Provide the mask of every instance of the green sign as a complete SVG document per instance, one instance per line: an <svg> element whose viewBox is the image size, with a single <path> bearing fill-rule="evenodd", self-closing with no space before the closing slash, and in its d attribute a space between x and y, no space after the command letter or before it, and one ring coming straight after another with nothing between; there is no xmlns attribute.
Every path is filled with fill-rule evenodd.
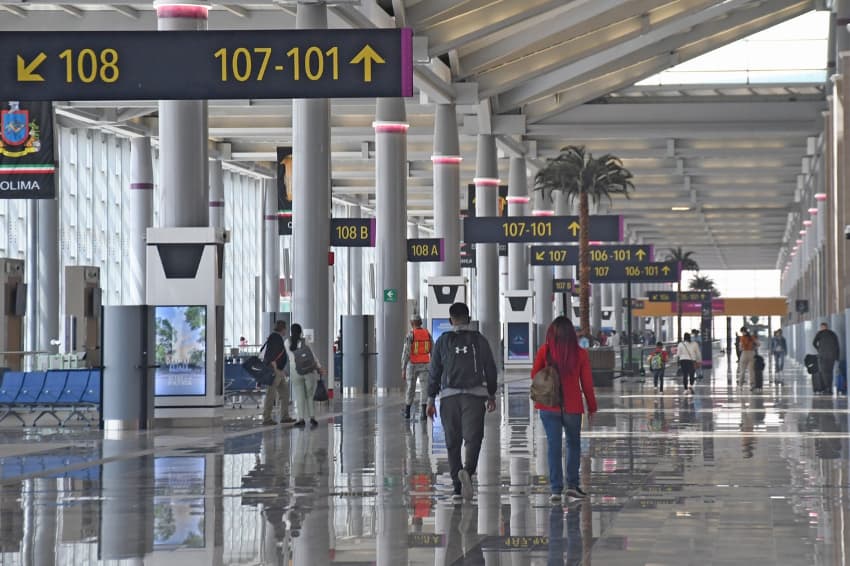
<svg viewBox="0 0 850 566"><path fill-rule="evenodd" d="M170 31L132 31L4 32L0 37L0 99L31 100L282 99L295 98L390 97L413 96L412 31L408 28L397 29L260 30Z"/></svg>
<svg viewBox="0 0 850 566"><path fill-rule="evenodd" d="M471 243L578 242L581 225L577 216L529 216L525 217L464 217L463 225L464 242ZM623 241L623 217L619 215L595 215L590 217L589 238L595 241Z"/></svg>
<svg viewBox="0 0 850 566"><path fill-rule="evenodd" d="M383 292L383 301L389 303L396 303L398 300L398 291L395 289L385 289Z"/></svg>

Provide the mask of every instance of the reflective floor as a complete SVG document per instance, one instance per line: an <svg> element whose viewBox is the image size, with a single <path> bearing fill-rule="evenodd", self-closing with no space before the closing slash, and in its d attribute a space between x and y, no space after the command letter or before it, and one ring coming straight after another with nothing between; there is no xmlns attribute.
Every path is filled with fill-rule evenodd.
<svg viewBox="0 0 850 566"><path fill-rule="evenodd" d="M585 503L553 506L548 501L545 445L539 420L530 408L527 381L510 374L498 413L489 415L473 504L452 504L443 433L439 421L407 423L401 418L401 398L336 400L314 431L261 427L252 410L229 411L225 430L162 431L119 439L104 438L99 431L7 428L0 430L0 565L124 564L420 565L621 565L759 565L763 564L850 565L850 441L846 398L815 397L799 365L786 369L779 385L771 372L762 394L742 391L729 382L725 357L719 369L699 383L692 398L680 395L675 378L668 378L664 395L653 392L652 384L626 383L597 393L601 409L592 429L583 433L582 480L592 495Z"/></svg>

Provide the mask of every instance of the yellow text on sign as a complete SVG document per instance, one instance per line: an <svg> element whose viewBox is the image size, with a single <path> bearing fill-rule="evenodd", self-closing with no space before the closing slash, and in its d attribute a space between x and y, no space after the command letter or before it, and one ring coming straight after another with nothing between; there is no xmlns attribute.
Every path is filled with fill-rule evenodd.
<svg viewBox="0 0 850 566"><path fill-rule="evenodd" d="M343 225L341 226L336 226L337 236L339 240L369 240L369 228L366 226L347 226Z"/></svg>
<svg viewBox="0 0 850 566"><path fill-rule="evenodd" d="M87 84L93 83L99 79L102 83L114 83L119 79L120 73L118 65L119 58L117 50L110 48L103 49L98 52L88 47L75 52L70 49L65 49L59 54L59 58L65 61L66 73L65 83L81 82Z"/></svg>
<svg viewBox="0 0 850 566"><path fill-rule="evenodd" d="M552 235L552 225L551 221L537 221L533 222L517 221L509 221L501 223L506 237L511 238L521 237L528 233L535 237L544 237Z"/></svg>
<svg viewBox="0 0 850 566"><path fill-rule="evenodd" d="M439 255L439 246L435 245L423 244L416 244L411 246L411 252L414 257L430 257Z"/></svg>
<svg viewBox="0 0 850 566"><path fill-rule="evenodd" d="M298 81L304 76L312 82L325 78L325 74L329 68L333 80L339 80L339 48L333 47L324 51L320 47L312 46L305 49L294 47L286 52L288 67L281 64L272 64L273 49L269 47L241 47L231 50L224 48L219 49L212 55L220 61L220 77L222 82L227 82L232 79L238 82L246 82L250 80L263 81L271 67L272 72L281 72L291 67L293 80Z"/></svg>

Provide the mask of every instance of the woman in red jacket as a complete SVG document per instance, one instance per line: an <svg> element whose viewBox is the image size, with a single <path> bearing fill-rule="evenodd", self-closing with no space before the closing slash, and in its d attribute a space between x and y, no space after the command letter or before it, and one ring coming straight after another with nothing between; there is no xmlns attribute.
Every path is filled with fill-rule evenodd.
<svg viewBox="0 0 850 566"><path fill-rule="evenodd" d="M562 406L546 406L536 403L547 438L550 483L553 502L559 502L564 488L563 471L563 438L562 431L566 431L567 449L567 496L578 499L585 498L586 494L579 486L580 444L581 419L585 409L582 394L587 402L587 411L592 415L597 409L588 353L579 346L574 326L568 318L559 315L548 328L545 344L538 350L532 370L532 377L549 363L555 366L561 379Z"/></svg>

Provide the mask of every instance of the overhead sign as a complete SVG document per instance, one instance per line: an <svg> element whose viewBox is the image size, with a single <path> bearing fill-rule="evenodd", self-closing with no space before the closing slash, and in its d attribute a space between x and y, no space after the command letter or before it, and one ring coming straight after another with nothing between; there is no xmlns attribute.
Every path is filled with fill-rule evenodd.
<svg viewBox="0 0 850 566"><path fill-rule="evenodd" d="M795 300L795 311L800 314L804 314L809 312L809 300Z"/></svg>
<svg viewBox="0 0 850 566"><path fill-rule="evenodd" d="M557 278L553 280L553 293L572 293L574 290L574 279L561 279Z"/></svg>
<svg viewBox="0 0 850 566"><path fill-rule="evenodd" d="M598 246L590 246L589 253L590 264L630 263L650 262L653 257L653 247L645 245L600 245ZM553 246L531 246L530 251L531 265L543 265L570 266L579 264L580 257L578 245L555 245Z"/></svg>
<svg viewBox="0 0 850 566"><path fill-rule="evenodd" d="M48 102L24 102L14 100L0 102L0 198L21 199L46 199L55 197L55 174L56 170L53 140L53 119L52 104Z"/></svg>
<svg viewBox="0 0 850 566"><path fill-rule="evenodd" d="M348 218L344 219L331 219L331 230L330 245L337 247L375 247L376 223L376 218Z"/></svg>
<svg viewBox="0 0 850 566"><path fill-rule="evenodd" d="M713 299L711 292L705 291L684 291L680 294L674 291L648 291L648 298L649 302L677 302L677 297L681 297L682 302L705 302Z"/></svg>
<svg viewBox="0 0 850 566"><path fill-rule="evenodd" d="M413 94L412 31L408 28L396 29L250 30L190 31L4 32L0 37L0 99L54 100L259 99L372 97L407 97Z"/></svg>
<svg viewBox="0 0 850 566"><path fill-rule="evenodd" d="M643 300L633 298L631 301L631 308L634 310L642 309L645 308L645 304ZM629 308L630 303L628 298L622 298L622 308Z"/></svg>
<svg viewBox="0 0 850 566"><path fill-rule="evenodd" d="M472 254L466 253L461 253L460 258L460 268L477 268L477 263L476 256L473 252Z"/></svg>
<svg viewBox="0 0 850 566"><path fill-rule="evenodd" d="M623 282L646 283L675 282L680 278L679 262L654 262L642 264L627 264L623 263L606 265L590 265L590 281L597 283L608 283Z"/></svg>
<svg viewBox="0 0 850 566"><path fill-rule="evenodd" d="M444 240L441 238L430 238L426 239L407 239L407 254L408 262L440 262L444 260Z"/></svg>
<svg viewBox="0 0 850 566"><path fill-rule="evenodd" d="M464 242L475 243L578 242L581 225L577 216L527 216L506 218L492 217L464 218ZM598 241L621 241L623 237L623 217L619 215L595 215L590 217L590 239Z"/></svg>

